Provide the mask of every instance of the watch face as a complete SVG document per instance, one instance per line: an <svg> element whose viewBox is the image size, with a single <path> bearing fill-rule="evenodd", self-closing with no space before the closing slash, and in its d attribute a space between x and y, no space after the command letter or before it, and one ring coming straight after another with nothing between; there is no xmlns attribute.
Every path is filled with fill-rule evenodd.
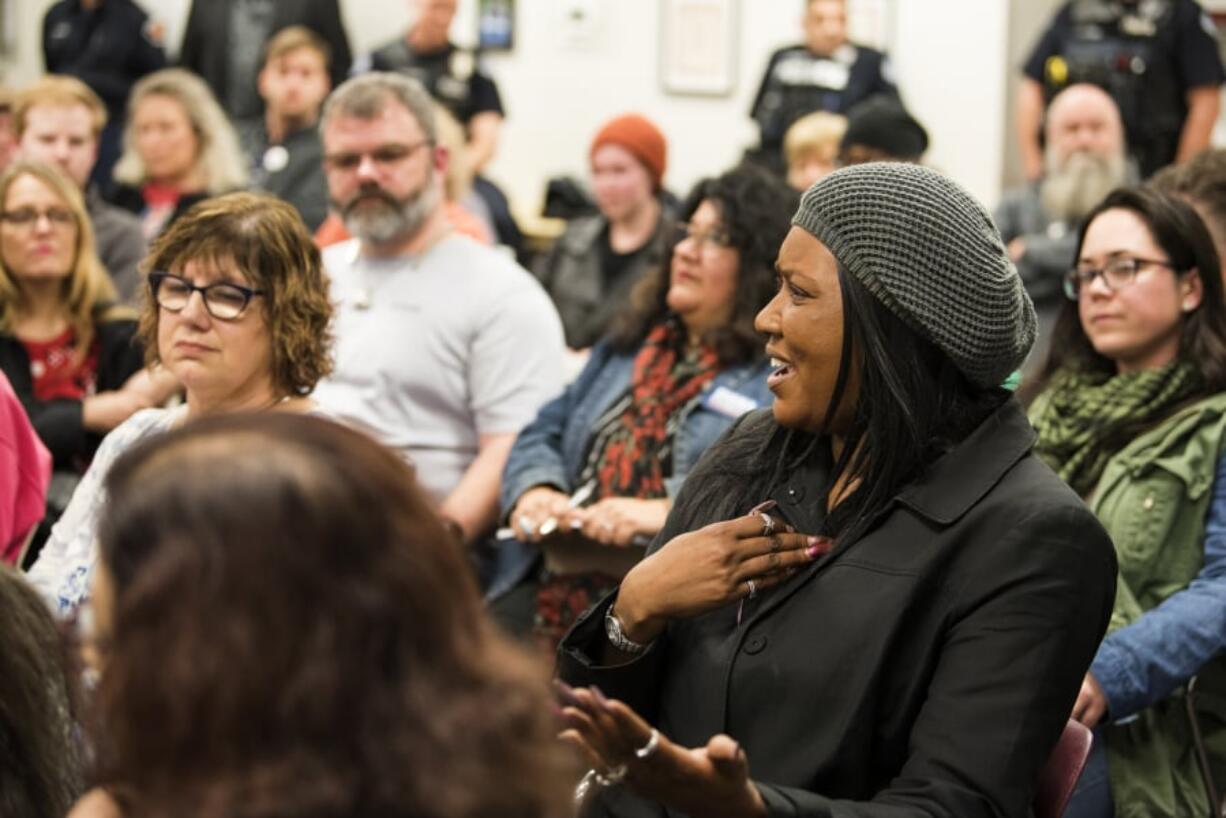
<svg viewBox="0 0 1226 818"><path fill-rule="evenodd" d="M611 612L606 615L605 622L606 633L610 641L617 645L621 642L621 634L619 624Z"/></svg>

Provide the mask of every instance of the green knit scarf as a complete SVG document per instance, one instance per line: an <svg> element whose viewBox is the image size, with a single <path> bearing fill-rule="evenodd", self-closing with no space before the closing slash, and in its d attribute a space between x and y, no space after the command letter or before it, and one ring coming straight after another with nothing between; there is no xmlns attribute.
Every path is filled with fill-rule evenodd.
<svg viewBox="0 0 1226 818"><path fill-rule="evenodd" d="M1120 433L1127 427L1143 428L1164 417L1196 393L1202 383L1198 371L1189 363L1176 361L1163 367L1118 375L1062 370L1054 376L1047 390L1032 407L1031 420L1039 435L1034 451L1081 496L1086 497L1095 487L1109 459L1122 444Z"/></svg>

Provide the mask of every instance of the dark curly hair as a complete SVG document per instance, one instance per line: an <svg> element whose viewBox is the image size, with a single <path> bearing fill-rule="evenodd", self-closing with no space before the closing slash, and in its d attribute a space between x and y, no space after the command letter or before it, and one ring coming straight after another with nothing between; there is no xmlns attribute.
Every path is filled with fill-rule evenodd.
<svg viewBox="0 0 1226 818"><path fill-rule="evenodd" d="M775 292L774 262L799 202L799 194L768 172L757 166L743 164L719 176L700 181L686 199L680 221L687 222L704 201L714 204L740 258L731 320L726 325L710 331L707 341L712 344L722 365L746 363L764 357L763 337L753 328L754 318ZM640 346L652 327L671 316L666 302L670 281L670 266L668 262L646 272L631 294L630 302L614 321L608 339L611 346L620 352L633 352ZM675 237L663 258L671 259L676 242Z"/></svg>
<svg viewBox="0 0 1226 818"><path fill-rule="evenodd" d="M497 633L486 616L460 544L450 536L407 466L394 454L357 432L319 418L280 413L210 417L136 447L116 462L105 483L109 502L98 532L104 580L112 582L113 614L97 622L107 650L94 713L100 783L116 795L126 813L150 817L223 815L231 817L412 816L416 818L480 818L511 815L550 818L567 814L569 776L553 724L544 669Z"/></svg>
<svg viewBox="0 0 1226 818"><path fill-rule="evenodd" d="M242 192L208 198L189 209L157 238L142 265L142 270L179 273L190 260L218 265L233 264L253 285L266 293L261 300L271 335L273 383L280 396L306 396L332 369L332 309L328 280L316 245L297 211L287 203L270 195ZM159 362L157 331L160 311L149 293L140 320L140 333L149 363Z"/></svg>
<svg viewBox="0 0 1226 818"><path fill-rule="evenodd" d="M0 564L0 720L0 815L27 818L58 818L65 815L82 790L82 755L76 739L71 705L72 693L63 644L52 616L42 599L16 572Z"/></svg>

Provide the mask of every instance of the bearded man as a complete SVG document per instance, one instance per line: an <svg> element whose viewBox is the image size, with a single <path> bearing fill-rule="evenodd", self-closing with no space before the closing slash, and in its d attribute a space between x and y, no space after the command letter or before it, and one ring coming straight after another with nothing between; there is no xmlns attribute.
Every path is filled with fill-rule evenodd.
<svg viewBox="0 0 1226 818"><path fill-rule="evenodd" d="M1096 85L1080 84L1068 87L1052 100L1045 123L1045 172L1037 182L1007 192L994 217L1039 316L1039 336L1026 365L1027 374L1042 366L1047 350L1049 337L1063 300L1063 277L1073 265L1080 221L1109 191L1136 178L1127 156L1120 113L1112 98Z"/></svg>
<svg viewBox="0 0 1226 818"><path fill-rule="evenodd" d="M432 99L418 81L397 74L374 72L346 81L327 99L322 116L323 161L331 205L354 238L331 246L323 253L336 310L334 374L314 393L324 413L365 430L412 461L420 482L437 501L440 512L466 542L476 543L495 526L500 476L515 435L562 386L564 344L561 323L549 298L534 278L505 255L452 231L445 215L442 186L449 155L437 140Z"/></svg>

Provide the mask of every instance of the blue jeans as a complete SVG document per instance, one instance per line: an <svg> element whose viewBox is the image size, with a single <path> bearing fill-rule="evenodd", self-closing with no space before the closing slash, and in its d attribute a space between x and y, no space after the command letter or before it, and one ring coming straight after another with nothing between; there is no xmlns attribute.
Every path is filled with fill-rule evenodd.
<svg viewBox="0 0 1226 818"><path fill-rule="evenodd" d="M1086 764L1064 812L1064 818L1114 818L1115 813L1109 780L1107 750L1104 736L1101 731L1095 729L1093 742Z"/></svg>

